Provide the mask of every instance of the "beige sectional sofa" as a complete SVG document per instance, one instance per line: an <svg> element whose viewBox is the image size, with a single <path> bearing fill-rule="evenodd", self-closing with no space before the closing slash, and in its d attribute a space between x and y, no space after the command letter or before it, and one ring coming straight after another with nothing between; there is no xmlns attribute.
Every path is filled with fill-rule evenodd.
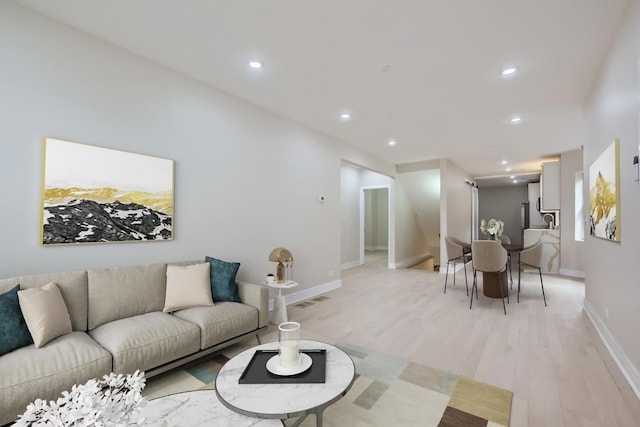
<svg viewBox="0 0 640 427"><path fill-rule="evenodd" d="M0 295L19 284L21 289L37 288L49 283L57 284L71 319L72 332L56 338L38 349L32 344L0 356L0 425L13 421L25 410L27 404L37 398L52 400L75 384L110 373L131 373L138 369L145 372L148 378L216 351L251 335L257 335L268 326L268 288L263 285L238 282L238 293L241 302L215 301L213 306L193 307L168 313L164 312L167 263L116 268L36 275L0 280ZM169 264L185 266L203 261Z"/></svg>

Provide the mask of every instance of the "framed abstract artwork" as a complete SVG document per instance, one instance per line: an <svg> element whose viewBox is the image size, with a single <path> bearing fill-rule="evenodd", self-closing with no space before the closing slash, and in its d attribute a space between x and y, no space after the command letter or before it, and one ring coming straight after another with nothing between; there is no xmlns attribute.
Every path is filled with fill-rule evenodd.
<svg viewBox="0 0 640 427"><path fill-rule="evenodd" d="M47 245L118 242L160 241L173 239L174 190L174 164L172 160L49 138L44 138L40 245Z"/></svg>
<svg viewBox="0 0 640 427"><path fill-rule="evenodd" d="M591 165L589 171L589 188L590 232L592 236L612 241L621 241L620 214L619 151L619 140L616 139Z"/></svg>

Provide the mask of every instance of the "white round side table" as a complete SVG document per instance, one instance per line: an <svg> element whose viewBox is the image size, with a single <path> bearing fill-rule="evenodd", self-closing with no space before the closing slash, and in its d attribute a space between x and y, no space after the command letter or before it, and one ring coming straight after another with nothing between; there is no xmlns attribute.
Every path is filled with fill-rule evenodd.
<svg viewBox="0 0 640 427"><path fill-rule="evenodd" d="M293 281L287 281L282 283L272 282L265 282L266 285L270 287L278 290L278 294L274 298L274 308L272 316L272 323L277 325L288 321L288 317L285 296L282 295L282 289L289 289L299 285L298 283Z"/></svg>

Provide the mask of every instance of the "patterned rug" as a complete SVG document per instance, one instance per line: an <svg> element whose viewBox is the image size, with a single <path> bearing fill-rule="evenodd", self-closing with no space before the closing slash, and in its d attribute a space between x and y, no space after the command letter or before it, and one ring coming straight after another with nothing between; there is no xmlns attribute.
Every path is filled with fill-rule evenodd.
<svg viewBox="0 0 640 427"><path fill-rule="evenodd" d="M511 410L512 392L479 382L384 354L345 344L333 343L351 356L356 366L356 380L347 395L324 411L324 425L329 427L360 426L437 426L447 427L508 426ZM156 378L149 379L144 395L150 399L178 392L200 389L213 389L217 372L229 358L254 344L234 346L208 360ZM315 416L309 416L301 426L315 426ZM285 420L285 426L293 425L295 419Z"/></svg>

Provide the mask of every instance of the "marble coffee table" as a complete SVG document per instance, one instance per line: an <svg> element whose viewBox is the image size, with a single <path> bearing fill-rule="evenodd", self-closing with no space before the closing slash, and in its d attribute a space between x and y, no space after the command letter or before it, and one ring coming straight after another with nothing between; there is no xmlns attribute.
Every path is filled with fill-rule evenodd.
<svg viewBox="0 0 640 427"><path fill-rule="evenodd" d="M244 426L267 427L282 426L282 422L272 419L262 419L246 416L230 410L220 403L214 390L198 390L174 394L150 400L141 408L140 416L145 417L145 425L164 427L190 427L208 425L219 427L237 427Z"/></svg>
<svg viewBox="0 0 640 427"><path fill-rule="evenodd" d="M325 383L239 384L239 379L256 350L277 350L278 342L267 343L247 350L230 359L222 368L216 378L216 392L221 403L230 409L244 415L266 419L283 419L301 417L293 426L297 426L310 414L316 414L317 426L322 426L322 416L325 409L346 394L355 380L355 366L352 360L346 353L332 345L318 341L300 340L300 350L319 349L326 349L326 368Z"/></svg>

